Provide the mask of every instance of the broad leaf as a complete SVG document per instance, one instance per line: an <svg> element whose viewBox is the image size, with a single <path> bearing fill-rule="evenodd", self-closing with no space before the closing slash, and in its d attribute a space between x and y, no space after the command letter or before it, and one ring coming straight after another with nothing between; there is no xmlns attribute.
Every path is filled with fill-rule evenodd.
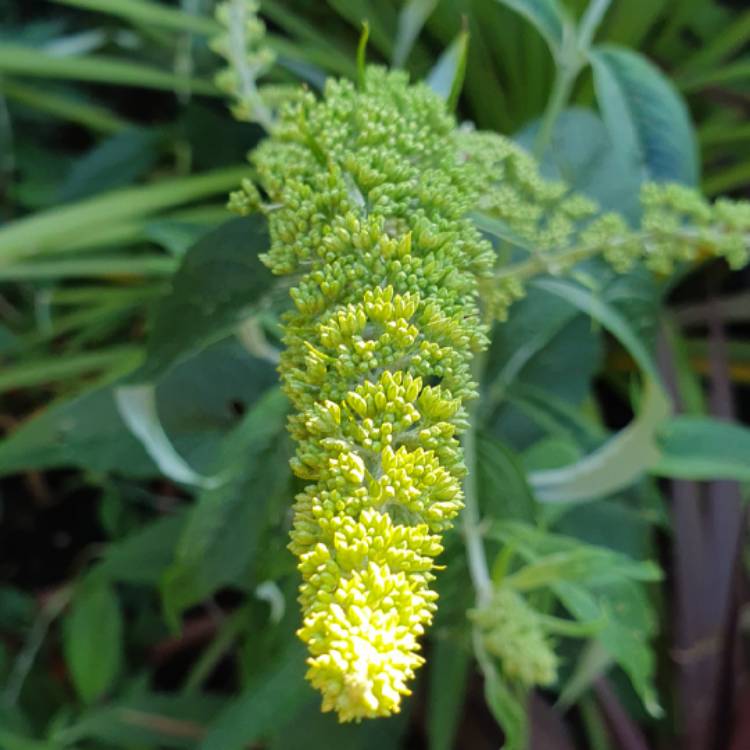
<svg viewBox="0 0 750 750"><path fill-rule="evenodd" d="M257 551L261 533L265 527L268 508L275 496L285 489L289 474L284 450L280 452L277 438L282 435L287 403L282 394L274 388L260 400L223 444L215 484L201 493L190 515L177 547L174 562L167 571L162 588L166 611L174 625L183 609L200 601L219 587L235 581L246 573L246 568Z"/></svg>
<svg viewBox="0 0 750 750"><path fill-rule="evenodd" d="M199 750L241 750L258 741L274 734L285 719L299 709L310 696L310 687L303 678L306 669L303 644L293 641L284 654L275 660L268 672L260 675L220 714L199 746Z"/></svg>
<svg viewBox="0 0 750 750"><path fill-rule="evenodd" d="M187 252L174 278L172 291L156 307L152 331L147 343L147 359L143 366L133 377L134 382L153 381L181 360L226 336L237 324L257 311L263 305L263 296L272 286L272 275L259 259L259 254L268 250L269 242L265 220L259 214L231 220L204 237Z"/></svg>
<svg viewBox="0 0 750 750"><path fill-rule="evenodd" d="M103 695L112 685L120 669L123 646L123 626L119 603L112 587L102 576L91 575L81 584L75 593L70 612L64 623L64 646L66 660L74 684L79 695L84 702L90 703Z"/></svg>
<svg viewBox="0 0 750 750"><path fill-rule="evenodd" d="M593 67L597 98L614 145L639 166L644 180L673 181L694 185L698 179L698 168L696 142L685 103L667 78L652 64L638 53L612 45L594 47L589 55Z"/></svg>
<svg viewBox="0 0 750 750"><path fill-rule="evenodd" d="M560 55L564 44L565 27L568 20L565 8L558 0L497 0L502 4L512 9L524 17L536 28L546 41L552 53L556 56Z"/></svg>
<svg viewBox="0 0 750 750"><path fill-rule="evenodd" d="M682 479L699 480L734 480L750 482L750 429L743 426L706 417L675 416L660 428L657 439L662 454L651 470L656 475Z"/></svg>

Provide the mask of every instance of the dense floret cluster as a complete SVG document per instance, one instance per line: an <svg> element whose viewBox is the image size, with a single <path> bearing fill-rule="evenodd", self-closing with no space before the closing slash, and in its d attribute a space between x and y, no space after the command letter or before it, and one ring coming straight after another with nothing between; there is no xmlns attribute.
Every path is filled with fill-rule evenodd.
<svg viewBox="0 0 750 750"><path fill-rule="evenodd" d="M296 500L291 548L299 560L304 621L298 635L310 646L309 679L323 694L323 710L335 710L343 721L386 715L396 711L420 662L418 640L433 617L436 595L431 589L435 559L441 552L441 534L462 507L461 477L464 472L459 436L466 423L465 401L476 395L470 372L472 354L487 344L478 306L478 278L491 274L493 250L466 216L476 199L470 165L461 159L455 123L440 100L425 86L410 86L404 74L369 69L360 90L348 82L329 82L321 102L309 94L282 109L272 136L252 156L267 203L272 246L264 260L275 273L294 275L293 308L284 318L286 348L280 366L284 387L296 411L289 424L298 446L292 469L309 484Z"/></svg>
<svg viewBox="0 0 750 750"><path fill-rule="evenodd" d="M750 207L725 201L710 205L690 189L672 185L645 185L642 196L643 218L638 229L559 182L543 180L532 157L501 136L459 128L442 100L425 85L410 85L405 74L369 67L358 87L347 81L328 81L322 100L303 90L279 98L267 123L271 135L252 154L258 185L246 180L230 202L241 214L260 208L268 215L272 247L263 259L274 273L291 277L293 309L283 317L285 347L280 366L284 389L294 408L289 428L298 445L292 470L308 484L296 499L290 548L299 559L303 624L298 633L310 650L308 679L323 694L323 709L335 711L343 722L397 712L421 659L419 640L434 615L436 595L431 588L443 534L462 507L461 479L465 472L459 439L467 424L466 402L477 395L470 368L473 356L487 345L487 320L505 317L510 304L524 294L525 281L538 274L567 272L582 260L600 254L617 270L628 270L636 260L663 274L677 263L722 255L734 267L747 262ZM499 592L490 605L474 615L488 651L498 658L506 675L527 685L552 682L557 663L543 632L527 628L531 615L520 598ZM512 260L497 267L497 253L477 227L476 216L492 218L499 241L514 248Z"/></svg>

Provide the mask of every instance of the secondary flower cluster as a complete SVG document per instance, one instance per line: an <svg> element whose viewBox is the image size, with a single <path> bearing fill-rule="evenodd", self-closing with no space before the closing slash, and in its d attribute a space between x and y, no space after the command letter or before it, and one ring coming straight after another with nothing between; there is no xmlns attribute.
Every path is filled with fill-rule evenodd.
<svg viewBox="0 0 750 750"><path fill-rule="evenodd" d="M310 649L308 678L323 694L323 710L335 710L343 722L396 712L420 663L419 638L432 619L436 598L431 583L443 533L462 506L461 478L464 472L459 436L467 421L463 403L476 395L469 371L472 354L487 344L478 309L478 277L489 275L494 258L493 250L466 216L476 199L471 166L461 157L455 124L441 100L424 85L410 86L405 75L369 68L360 89L345 81L328 83L322 101L308 94L282 107L271 135L252 155L268 215L272 246L264 260L276 274L292 274L294 309L284 317L285 347L280 366L284 389L296 410L289 425L298 446L292 470L309 483L296 500L290 548L299 559L303 624L298 633ZM258 202L250 185L245 200Z"/></svg>
<svg viewBox="0 0 750 750"><path fill-rule="evenodd" d="M595 202L571 190L565 183L541 178L536 161L518 146L495 133L468 131L460 136L464 158L472 162L478 200L473 210L495 220L496 233L511 246L526 253L517 263L505 264L483 288L488 304L499 319L504 319L512 302L523 296L525 282L535 275L564 273L591 256L602 256L617 272L624 272L640 261L657 274L668 275L680 263L688 263L722 256L735 269L748 263L750 244L750 202L721 199L711 204L694 189L682 185L645 183L641 191L641 225L634 229L619 213L603 212Z"/></svg>

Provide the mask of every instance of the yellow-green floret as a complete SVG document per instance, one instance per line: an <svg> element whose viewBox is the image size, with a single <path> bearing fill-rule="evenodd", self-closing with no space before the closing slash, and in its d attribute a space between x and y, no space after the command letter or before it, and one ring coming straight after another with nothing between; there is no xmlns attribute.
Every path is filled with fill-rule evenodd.
<svg viewBox="0 0 750 750"><path fill-rule="evenodd" d="M253 155L268 214L272 245L264 260L275 273L292 275L294 308L284 318L284 344L280 368L285 391L295 408L289 427L298 447L292 470L309 483L296 500L290 548L299 560L303 622L298 634L310 649L308 680L323 694L323 710L335 710L342 721L389 715L397 710L421 661L419 639L432 619L437 595L430 589L442 535L463 505L460 480L464 472L459 436L466 425L465 401L476 395L469 368L473 353L487 346L478 308L478 279L491 273L493 251L466 216L476 201L471 173L452 118L441 99L424 85L410 85L405 75L370 68L360 89L345 81L328 82L322 101L308 93L282 107L270 138Z"/></svg>

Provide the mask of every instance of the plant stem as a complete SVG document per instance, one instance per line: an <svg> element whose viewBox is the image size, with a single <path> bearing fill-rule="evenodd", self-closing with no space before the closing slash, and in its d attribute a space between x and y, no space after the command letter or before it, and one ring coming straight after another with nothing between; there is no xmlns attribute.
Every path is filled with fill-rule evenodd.
<svg viewBox="0 0 750 750"><path fill-rule="evenodd" d="M65 586L54 593L44 605L31 628L23 648L15 661L2 696L2 705L9 708L14 706L18 699L40 649L51 625L63 611L70 600L72 593L71 587Z"/></svg>
<svg viewBox="0 0 750 750"><path fill-rule="evenodd" d="M492 595L492 582L486 557L480 530L480 515L478 503L477 480L476 432L478 398L469 408L469 426L463 438L464 458L468 470L464 483L464 491L465 507L463 513L463 530L471 579L476 593L476 601L478 606L486 604ZM479 355L474 360L473 369L475 381L479 383L485 356Z"/></svg>
<svg viewBox="0 0 750 750"><path fill-rule="evenodd" d="M534 142L533 153L537 159L541 159L551 139L555 124L559 116L569 99L575 81L581 68L581 64L577 62L573 65L562 61L558 65L551 95L549 99L538 131Z"/></svg>
<svg viewBox="0 0 750 750"><path fill-rule="evenodd" d="M579 26L578 37L579 47L582 51L587 52L595 34L611 4L611 0L591 0L582 17Z"/></svg>

